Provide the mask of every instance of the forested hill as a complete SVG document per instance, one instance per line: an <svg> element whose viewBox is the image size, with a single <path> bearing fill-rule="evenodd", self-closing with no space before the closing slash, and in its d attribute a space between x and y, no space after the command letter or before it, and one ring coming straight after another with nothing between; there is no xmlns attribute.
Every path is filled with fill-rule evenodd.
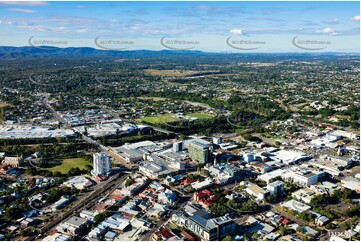
<svg viewBox="0 0 361 242"><path fill-rule="evenodd" d="M311 56L319 56L321 55L325 58L331 58L336 55L344 55L348 57L353 56L357 57L359 54L345 53L333 53L329 52L317 53L260 53L238 52L232 52L232 51L220 53L209 52L205 52L194 50L162 50L158 51L146 50L125 50L121 51L111 50L103 50L87 47L76 47L62 48L47 46L38 47L28 46L21 47L5 46L0 46L0 59L26 58L69 57L105 57L128 58L147 58L177 56L219 56L233 56L252 57L253 61L257 60L257 57L262 57L263 61L268 58L273 60L286 59L290 57L295 58L308 58Z"/></svg>
<svg viewBox="0 0 361 242"><path fill-rule="evenodd" d="M61 48L45 46L41 47L28 47L30 46L22 47L0 46L0 58L5 59L11 58L32 57L49 57L60 56L67 57L71 56L78 57L96 57L94 56L103 57L125 57L143 58L160 56L177 54L180 55L196 55L203 53L200 51L177 51L165 50L161 51L141 50L133 50L131 51L127 50L123 51L109 50L101 50L93 48L87 47L77 47Z"/></svg>

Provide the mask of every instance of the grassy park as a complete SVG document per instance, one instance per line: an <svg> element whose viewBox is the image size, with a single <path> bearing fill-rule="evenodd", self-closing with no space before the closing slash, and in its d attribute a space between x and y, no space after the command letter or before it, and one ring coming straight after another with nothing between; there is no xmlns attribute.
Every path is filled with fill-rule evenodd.
<svg viewBox="0 0 361 242"><path fill-rule="evenodd" d="M180 120L179 119L173 116L169 115L161 115L157 116L145 117L141 119L142 122L146 122L152 124L159 124L172 122Z"/></svg>
<svg viewBox="0 0 361 242"><path fill-rule="evenodd" d="M92 165L91 162L88 161L82 158L69 158L71 159L66 159L62 160L62 164L51 168L49 170L53 172L57 172L57 171L63 174L69 173L68 172L69 170L74 167L79 167L77 168L82 169L86 168L86 165Z"/></svg>

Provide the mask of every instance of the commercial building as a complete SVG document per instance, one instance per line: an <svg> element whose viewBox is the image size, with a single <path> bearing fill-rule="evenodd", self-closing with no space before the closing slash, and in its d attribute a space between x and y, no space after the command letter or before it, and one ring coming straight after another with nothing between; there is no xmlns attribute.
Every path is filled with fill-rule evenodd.
<svg viewBox="0 0 361 242"><path fill-rule="evenodd" d="M218 197L213 194L210 190L205 189L199 192L195 192L194 195L194 200L198 202L199 204L205 208L207 208L214 204L218 199Z"/></svg>
<svg viewBox="0 0 361 242"><path fill-rule="evenodd" d="M146 140L147 141L142 141L134 143L128 144L123 145L122 147L130 149L137 149L141 150L145 152L158 152L164 149L153 142Z"/></svg>
<svg viewBox="0 0 361 242"><path fill-rule="evenodd" d="M321 159L316 159L318 160L314 160L310 161L309 165L310 165L317 168L321 169L326 172L334 176L338 176L342 173L341 172L338 165L330 161L325 160Z"/></svg>
<svg viewBox="0 0 361 242"><path fill-rule="evenodd" d="M211 175L211 176L219 178L232 179L236 179L241 177L242 175L242 170L239 168L235 166L233 166L227 163L220 163L208 168L208 169Z"/></svg>
<svg viewBox="0 0 361 242"><path fill-rule="evenodd" d="M231 165L227 163L221 163L207 168L210 173L210 174L214 179L217 184L225 184L229 182L231 182L235 180L239 180L242 176L242 170L239 168L235 166Z"/></svg>
<svg viewBox="0 0 361 242"><path fill-rule="evenodd" d="M188 218L186 222L186 227L198 236L203 240L208 241L221 240L225 237L234 233L236 229L236 225L234 221L227 215L221 217L215 218L208 218L200 215L196 214Z"/></svg>
<svg viewBox="0 0 361 242"><path fill-rule="evenodd" d="M265 199L265 198L269 193L269 191L263 189L257 185L255 184L251 184L246 188L246 192L251 195L256 197L258 199L256 200L261 200Z"/></svg>
<svg viewBox="0 0 361 242"><path fill-rule="evenodd" d="M4 164L2 165L11 165L13 167L19 167L23 166L24 162L22 157L5 157L2 163Z"/></svg>
<svg viewBox="0 0 361 242"><path fill-rule="evenodd" d="M204 181L200 182L195 182L191 184L192 188L195 188L193 189L198 190L203 189L212 185L213 183L213 179L211 178L206 178Z"/></svg>
<svg viewBox="0 0 361 242"><path fill-rule="evenodd" d="M128 219L118 214L114 214L103 221L102 224L103 225L115 230L122 231L124 231L129 225L130 227L130 219Z"/></svg>
<svg viewBox="0 0 361 242"><path fill-rule="evenodd" d="M185 169L185 163L181 161L175 160L167 160L157 155L152 154L146 156L146 161L139 166L139 171L140 171L147 176L154 179L159 177L161 175L167 175L176 172L181 171Z"/></svg>
<svg viewBox="0 0 361 242"><path fill-rule="evenodd" d="M305 187L313 185L317 183L320 177L324 176L324 172L322 171L318 171L306 169L299 169L285 174L281 177L283 178L298 184Z"/></svg>
<svg viewBox="0 0 361 242"><path fill-rule="evenodd" d="M68 129L55 129L43 127L30 126L18 125L0 125L0 137L3 139L26 139L47 138L66 137L75 136L75 134L72 130Z"/></svg>
<svg viewBox="0 0 361 242"><path fill-rule="evenodd" d="M288 170L282 169L277 169L272 171L271 171L258 176L258 179L262 180L266 182L268 185L270 182L270 180L276 177L281 177L285 174L289 172Z"/></svg>
<svg viewBox="0 0 361 242"><path fill-rule="evenodd" d="M358 134L356 134L342 130L336 130L331 133L334 135L339 136L350 139L357 139L361 136Z"/></svg>
<svg viewBox="0 0 361 242"><path fill-rule="evenodd" d="M98 211L82 210L79 215L80 218L83 218L88 220L88 221L92 222L94 221L94 217L98 214L100 213Z"/></svg>
<svg viewBox="0 0 361 242"><path fill-rule="evenodd" d="M278 195L283 193L284 191L284 182L282 181L276 180L278 181L275 181L267 185L267 189L270 191L270 195L274 195L274 194Z"/></svg>
<svg viewBox="0 0 361 242"><path fill-rule="evenodd" d="M146 153L142 151L137 149L133 149L122 147L118 147L120 148L114 149L116 153L128 163L132 163L137 162L143 160L143 155Z"/></svg>
<svg viewBox="0 0 361 242"><path fill-rule="evenodd" d="M173 223L177 224L177 225L185 227L186 226L186 222L188 218L188 217L185 212L181 211L178 211L174 213L173 214L171 218Z"/></svg>
<svg viewBox="0 0 361 242"><path fill-rule="evenodd" d="M64 207L66 205L73 199L73 197L68 195L63 195L58 201L53 204L51 208L53 212Z"/></svg>
<svg viewBox="0 0 361 242"><path fill-rule="evenodd" d="M110 164L109 157L106 153L102 152L98 153L95 153L93 156L93 168L94 168L92 172L94 176L97 176L108 175L110 171Z"/></svg>
<svg viewBox="0 0 361 242"><path fill-rule="evenodd" d="M105 235L109 228L105 225L101 223L100 224L90 231L88 235L89 238L98 240L103 239L101 238Z"/></svg>
<svg viewBox="0 0 361 242"><path fill-rule="evenodd" d="M56 232L56 233L50 235L44 238L42 241L71 241L73 237L71 235L67 235L60 233Z"/></svg>
<svg viewBox="0 0 361 242"><path fill-rule="evenodd" d="M73 188L74 187L80 190L90 187L93 184L91 180L86 177L82 176L77 176L73 177L63 183L65 186Z"/></svg>
<svg viewBox="0 0 361 242"><path fill-rule="evenodd" d="M311 208L312 207L307 205L292 199L280 205L283 207L285 207L291 210L295 210L297 213L306 212L304 211L309 211Z"/></svg>
<svg viewBox="0 0 361 242"><path fill-rule="evenodd" d="M222 142L222 137L213 137L212 140L214 144L220 145Z"/></svg>
<svg viewBox="0 0 361 242"><path fill-rule="evenodd" d="M331 148L336 148L338 145L336 141L340 139L341 137L336 135L330 134L328 134L324 136L316 139L314 139L310 141L310 145L316 147L323 147L323 146Z"/></svg>
<svg viewBox="0 0 361 242"><path fill-rule="evenodd" d="M345 178L341 180L342 186L342 187L347 188L347 189L357 191L355 192L360 193L360 180L356 178L352 177L345 177Z"/></svg>
<svg viewBox="0 0 361 242"><path fill-rule="evenodd" d="M211 149L211 145L202 143L198 141L195 141L191 143L190 142L188 150L189 152L189 156L192 160L197 161L200 163L208 163L209 159L210 159Z"/></svg>
<svg viewBox="0 0 361 242"><path fill-rule="evenodd" d="M304 186L305 187L313 185L317 183L319 179L325 175L325 171L319 171L312 168L304 168L300 166L295 166L288 169L279 169L263 174L258 177L259 179L267 182L268 184L271 179L279 176L284 180L299 184L300 186Z"/></svg>
<svg viewBox="0 0 361 242"><path fill-rule="evenodd" d="M249 162L253 162L254 160L254 154L248 153L247 154L243 154L242 156L244 161Z"/></svg>
<svg viewBox="0 0 361 242"><path fill-rule="evenodd" d="M89 126L82 126L75 128L80 132L87 132L88 136L96 138L101 137L114 135L122 133L133 133L138 130L142 127L136 125L130 124L126 124L118 122L115 122L117 120L114 120L114 122L102 122L95 125Z"/></svg>
<svg viewBox="0 0 361 242"><path fill-rule="evenodd" d="M338 166L346 167L351 165L352 164L352 160L350 158L346 158L337 156L327 156L323 158L326 160L328 160L336 163L340 165Z"/></svg>
<svg viewBox="0 0 361 242"><path fill-rule="evenodd" d="M303 202L307 204L309 204L314 196L318 195L321 193L316 189L304 188L299 190L298 190L292 193L292 197L296 198L298 200Z"/></svg>
<svg viewBox="0 0 361 242"><path fill-rule="evenodd" d="M173 144L173 150L174 152L178 152L183 151L184 147L183 141L178 141L174 143Z"/></svg>
<svg viewBox="0 0 361 242"><path fill-rule="evenodd" d="M310 158L310 157L303 153L299 151L293 150L281 150L273 152L269 154L268 153L268 158L272 159L272 160L280 162L286 164L290 165L291 164L295 164L306 160Z"/></svg>
<svg viewBox="0 0 361 242"><path fill-rule="evenodd" d="M131 196L140 190L145 186L148 184L148 178L144 176L140 176L139 174L134 174L132 178L134 181L134 183L128 186L124 187L119 191L120 193L121 194L127 196Z"/></svg>
<svg viewBox="0 0 361 242"><path fill-rule="evenodd" d="M72 216L72 217L64 222L63 222L56 227L56 229L58 232L67 234L72 235L78 235L85 227L87 223L87 221L86 219L74 216Z"/></svg>

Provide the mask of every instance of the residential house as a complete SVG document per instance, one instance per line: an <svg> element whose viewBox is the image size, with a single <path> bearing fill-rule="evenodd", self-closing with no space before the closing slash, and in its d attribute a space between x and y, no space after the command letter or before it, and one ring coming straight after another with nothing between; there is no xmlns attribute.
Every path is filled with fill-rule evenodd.
<svg viewBox="0 0 361 242"><path fill-rule="evenodd" d="M181 239L171 230L168 228L162 227L155 231L153 235L153 237L152 235L153 240L160 241L180 241Z"/></svg>
<svg viewBox="0 0 361 242"><path fill-rule="evenodd" d="M211 206L213 204L218 200L218 197L214 195L213 194L210 190L205 189L199 192L195 192L194 195L194 200L196 201L205 208L207 208Z"/></svg>
<svg viewBox="0 0 361 242"><path fill-rule="evenodd" d="M165 191L159 193L158 196L158 202L164 204L169 205L171 206L175 204L175 201L177 197L176 193L169 189L165 189Z"/></svg>

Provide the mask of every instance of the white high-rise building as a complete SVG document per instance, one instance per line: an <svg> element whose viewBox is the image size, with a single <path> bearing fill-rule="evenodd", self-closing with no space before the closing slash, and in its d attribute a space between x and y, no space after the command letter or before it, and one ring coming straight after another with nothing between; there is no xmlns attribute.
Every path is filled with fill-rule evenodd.
<svg viewBox="0 0 361 242"><path fill-rule="evenodd" d="M99 152L101 153L95 153L93 156L93 172L92 172L94 176L105 175L107 175L110 171L110 165L109 156L105 153L103 152Z"/></svg>
<svg viewBox="0 0 361 242"><path fill-rule="evenodd" d="M213 143L218 145L222 143L222 137L213 137Z"/></svg>
<svg viewBox="0 0 361 242"><path fill-rule="evenodd" d="M270 195L277 194L275 195L282 194L284 191L284 182L282 181L277 180L273 182L269 184L268 184L267 188L270 192Z"/></svg>
<svg viewBox="0 0 361 242"><path fill-rule="evenodd" d="M175 152L179 152L183 150L184 149L183 145L183 141L178 141L174 143L173 144L173 151Z"/></svg>

